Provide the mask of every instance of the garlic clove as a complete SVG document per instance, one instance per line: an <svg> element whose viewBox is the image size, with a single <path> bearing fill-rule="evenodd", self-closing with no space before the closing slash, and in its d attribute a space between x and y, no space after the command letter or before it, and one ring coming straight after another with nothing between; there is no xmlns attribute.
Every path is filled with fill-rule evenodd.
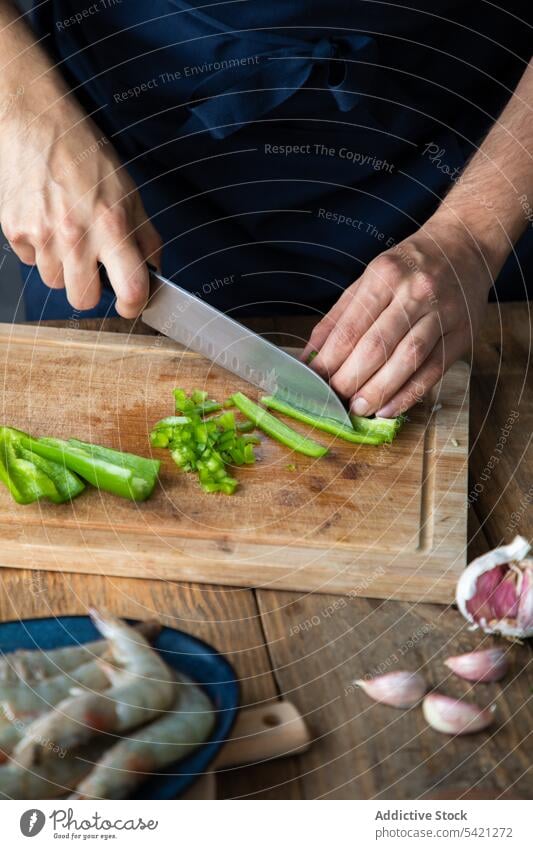
<svg viewBox="0 0 533 849"><path fill-rule="evenodd" d="M490 726L494 720L494 707L488 708L482 708L475 704L448 697L438 693L430 693L424 699L422 706L423 715L430 726L439 732L452 735L464 735L478 732Z"/></svg>
<svg viewBox="0 0 533 849"><path fill-rule="evenodd" d="M480 626L488 633L499 633L508 637L524 638L533 636L533 560L525 559L531 545L523 538L518 535L511 544L493 550L473 561L464 571L457 582L456 601L461 614L476 627Z"/></svg>
<svg viewBox="0 0 533 849"><path fill-rule="evenodd" d="M529 568L524 568L517 619L518 630L523 634L533 635L533 561L522 561L522 564L529 564Z"/></svg>
<svg viewBox="0 0 533 849"><path fill-rule="evenodd" d="M420 674L406 671L395 671L369 679L362 679L354 682L357 686L361 687L368 696L378 702L399 708L409 708L419 702L427 691L426 683Z"/></svg>
<svg viewBox="0 0 533 849"><path fill-rule="evenodd" d="M501 680L509 670L509 662L506 652L498 648L490 649L467 653L447 658L444 662L455 674L464 679L474 682L493 682Z"/></svg>

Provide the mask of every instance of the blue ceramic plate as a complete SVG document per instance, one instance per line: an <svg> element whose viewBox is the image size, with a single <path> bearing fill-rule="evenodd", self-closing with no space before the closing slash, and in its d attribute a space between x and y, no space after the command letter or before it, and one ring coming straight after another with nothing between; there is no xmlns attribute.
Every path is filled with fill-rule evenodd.
<svg viewBox="0 0 533 849"><path fill-rule="evenodd" d="M208 767L229 735L238 712L239 698L239 685L234 671L227 659L211 646L184 632L170 628L164 627L153 645L168 664L191 678L200 685L209 697L216 710L216 723L211 737L187 758L163 771L159 775L144 782L132 799L171 799L182 795ZM47 649L88 642L101 637L88 616L62 616L55 618L30 619L0 623L0 652L5 653L19 649Z"/></svg>

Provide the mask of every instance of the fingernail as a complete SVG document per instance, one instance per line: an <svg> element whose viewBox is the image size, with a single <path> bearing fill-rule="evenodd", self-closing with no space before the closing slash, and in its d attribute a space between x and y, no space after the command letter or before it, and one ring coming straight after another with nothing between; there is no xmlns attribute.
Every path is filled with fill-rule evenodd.
<svg viewBox="0 0 533 849"><path fill-rule="evenodd" d="M376 412L376 417L393 418L396 414L394 407L390 406L385 406Z"/></svg>
<svg viewBox="0 0 533 849"><path fill-rule="evenodd" d="M369 402L363 397L359 397L355 399L352 405L352 410L355 415L364 416L369 412L370 406Z"/></svg>

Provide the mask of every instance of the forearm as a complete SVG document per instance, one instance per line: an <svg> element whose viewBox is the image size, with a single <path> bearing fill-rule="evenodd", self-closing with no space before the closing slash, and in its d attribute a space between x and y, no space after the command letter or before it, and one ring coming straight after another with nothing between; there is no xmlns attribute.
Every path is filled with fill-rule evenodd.
<svg viewBox="0 0 533 849"><path fill-rule="evenodd" d="M70 100L67 85L47 53L39 43L31 29L16 7L8 0L0 0L0 92L0 134L10 132L10 118L20 121L22 114L28 125L36 115L53 114L67 120L65 99Z"/></svg>
<svg viewBox="0 0 533 849"><path fill-rule="evenodd" d="M463 231L482 253L492 277L496 277L512 248L524 231L528 223L528 211L533 205L533 64L530 63L508 104L476 153L431 220L445 221Z"/></svg>

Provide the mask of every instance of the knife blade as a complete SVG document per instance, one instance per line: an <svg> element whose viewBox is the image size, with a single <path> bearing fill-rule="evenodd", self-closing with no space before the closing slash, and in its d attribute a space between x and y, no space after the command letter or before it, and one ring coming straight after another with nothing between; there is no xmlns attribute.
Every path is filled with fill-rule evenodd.
<svg viewBox="0 0 533 849"><path fill-rule="evenodd" d="M346 410L336 394L322 378L303 363L191 293L165 278L150 266L151 284L149 301L141 316L145 323L188 348L202 354L212 361L272 395L316 416L329 417L345 427L353 428Z"/></svg>

